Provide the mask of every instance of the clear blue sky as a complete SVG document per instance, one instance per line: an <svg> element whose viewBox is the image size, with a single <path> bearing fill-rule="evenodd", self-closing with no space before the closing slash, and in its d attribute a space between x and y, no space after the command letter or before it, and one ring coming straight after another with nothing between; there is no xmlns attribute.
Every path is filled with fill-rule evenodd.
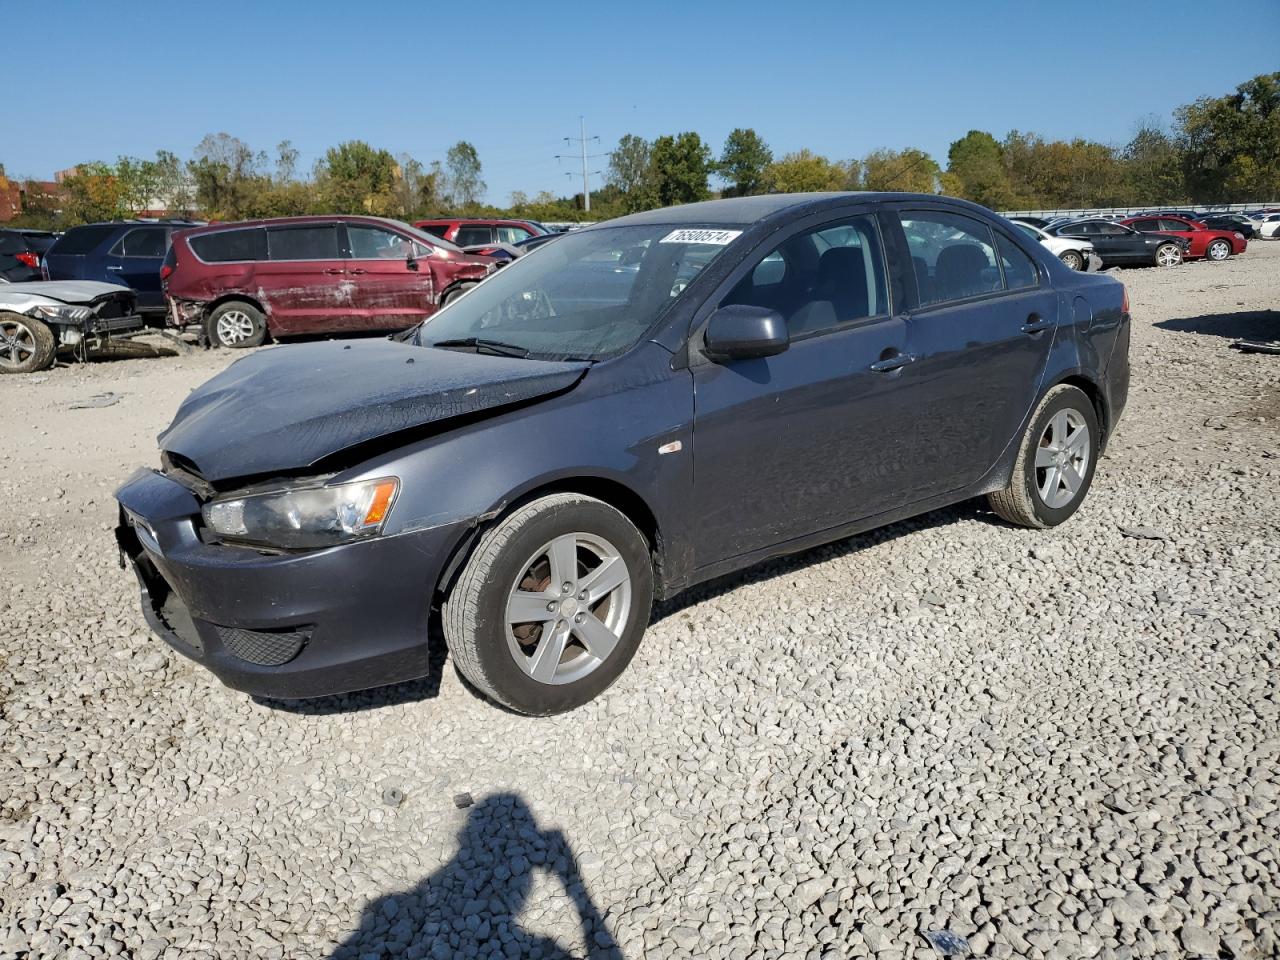
<svg viewBox="0 0 1280 960"><path fill-rule="evenodd" d="M43 177L79 161L172 150L185 158L207 132L226 131L269 153L281 139L292 139L307 170L329 145L356 138L430 163L461 138L477 145L490 201L505 205L512 190L570 192L580 187L580 162L553 159L576 148L560 138L577 135L580 113L603 154L628 131L647 137L695 129L718 150L733 126L754 126L778 154L805 147L841 160L880 146L925 148L944 164L949 142L974 127L1002 135L1012 128L1123 144L1143 115L1167 116L1178 105L1204 95L1223 95L1254 74L1280 69L1280 0L1063 3L966 0L863 4L846 0L596 3L494 0L369 2L76 2L49 0L36 19L56 29L51 42L11 9L5 20L41 50L42 65L19 84L0 145L0 160L11 175Z"/></svg>

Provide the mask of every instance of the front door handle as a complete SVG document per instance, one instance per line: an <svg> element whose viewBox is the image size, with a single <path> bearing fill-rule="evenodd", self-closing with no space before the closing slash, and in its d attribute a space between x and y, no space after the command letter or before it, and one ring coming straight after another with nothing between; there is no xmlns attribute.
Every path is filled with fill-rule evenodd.
<svg viewBox="0 0 1280 960"><path fill-rule="evenodd" d="M340 275L346 272L345 270L332 268L324 269L323 273L327 275Z"/></svg>
<svg viewBox="0 0 1280 960"><path fill-rule="evenodd" d="M1027 322L1021 326L1021 331L1026 334L1033 335L1048 329L1053 325L1051 321L1041 317L1037 314L1033 313L1027 318Z"/></svg>
<svg viewBox="0 0 1280 960"><path fill-rule="evenodd" d="M918 358L914 354L900 353L890 357L870 364L869 369L874 372L884 373L893 371L901 368L913 362Z"/></svg>
<svg viewBox="0 0 1280 960"><path fill-rule="evenodd" d="M118 265L108 265L106 269L112 271L117 272L122 271L123 267Z"/></svg>

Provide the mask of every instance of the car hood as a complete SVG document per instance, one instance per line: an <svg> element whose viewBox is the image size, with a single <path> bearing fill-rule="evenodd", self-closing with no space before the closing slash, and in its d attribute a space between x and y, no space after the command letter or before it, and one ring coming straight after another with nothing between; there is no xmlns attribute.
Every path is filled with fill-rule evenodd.
<svg viewBox="0 0 1280 960"><path fill-rule="evenodd" d="M0 293L0 303L6 306L16 306L20 308L53 301L68 304L88 304L103 296L131 292L129 287L97 281L34 281L6 285Z"/></svg>
<svg viewBox="0 0 1280 960"><path fill-rule="evenodd" d="M494 412L562 392L575 385L589 364L582 362L547 362L444 350L385 340L335 341L269 348L245 357L192 392L180 406L171 425L159 437L160 447L172 462L214 484L231 479L299 471L342 451L389 435L484 412Z"/></svg>

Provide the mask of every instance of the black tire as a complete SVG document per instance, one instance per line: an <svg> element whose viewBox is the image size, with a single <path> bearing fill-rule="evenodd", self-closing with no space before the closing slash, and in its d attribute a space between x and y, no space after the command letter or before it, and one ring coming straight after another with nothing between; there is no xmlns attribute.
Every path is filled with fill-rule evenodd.
<svg viewBox="0 0 1280 960"><path fill-rule="evenodd" d="M1206 249L1206 258L1211 261L1220 262L1228 259L1231 255L1231 245L1225 240L1219 239L1210 243Z"/></svg>
<svg viewBox="0 0 1280 960"><path fill-rule="evenodd" d="M267 331L265 317L257 307L244 301L228 301L215 308L210 314L206 324L206 330L210 344L216 347L247 348L259 346L265 341Z"/></svg>
<svg viewBox="0 0 1280 960"><path fill-rule="evenodd" d="M478 285L476 282L463 282L453 287L446 291L441 301L441 306L446 306L471 289Z"/></svg>
<svg viewBox="0 0 1280 960"><path fill-rule="evenodd" d="M1184 259L1183 248L1176 244L1169 243L1167 244L1161 244L1157 249L1155 255L1155 265L1160 266L1174 266L1182 264Z"/></svg>
<svg viewBox="0 0 1280 960"><path fill-rule="evenodd" d="M0 315L0 373L17 374L30 373L46 369L53 364L57 346L55 337L49 327L41 321L15 312L3 311Z"/></svg>
<svg viewBox="0 0 1280 960"><path fill-rule="evenodd" d="M1009 483L1005 488L988 495L990 506L1002 519L1017 525L1035 528L1044 528L1058 525L1073 515L1087 496L1095 472L1100 442L1100 431L1096 412L1090 398L1077 387L1064 384L1051 388L1037 407L1022 438ZM1037 454L1055 417L1065 411L1087 426L1087 461L1080 485L1067 502L1050 505L1045 499L1041 491L1050 478L1047 470L1036 465Z"/></svg>
<svg viewBox="0 0 1280 960"><path fill-rule="evenodd" d="M1081 271L1084 266L1084 260L1079 252L1073 250L1069 250L1060 255L1060 259L1065 265L1074 271Z"/></svg>
<svg viewBox="0 0 1280 960"><path fill-rule="evenodd" d="M574 709L596 697L612 684L632 660L652 613L653 565L647 540L622 513L602 501L576 494L547 495L517 508L482 535L442 607L443 630L457 670L478 690L514 711L531 716L545 716ZM513 644L520 643L506 620L511 590L521 585L521 577L536 569L528 561L540 555L538 551L570 533L602 538L615 548L630 577L630 599L613 650L589 668L591 672L566 682L540 682L517 662ZM586 650L575 639L555 663L569 662L573 656L582 658ZM532 639L536 651L541 630L574 612L554 614ZM575 550L575 567L583 554ZM548 585L521 588L546 590Z"/></svg>

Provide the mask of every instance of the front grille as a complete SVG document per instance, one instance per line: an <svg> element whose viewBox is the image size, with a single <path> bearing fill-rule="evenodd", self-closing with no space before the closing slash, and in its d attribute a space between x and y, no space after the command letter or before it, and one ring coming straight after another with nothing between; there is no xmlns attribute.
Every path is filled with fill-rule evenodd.
<svg viewBox="0 0 1280 960"><path fill-rule="evenodd" d="M109 295L95 303L95 315L100 319L107 320L129 316L132 312L133 301L129 296Z"/></svg>
<svg viewBox="0 0 1280 960"><path fill-rule="evenodd" d="M300 653L312 633L309 628L275 631L261 631L221 626L216 626L216 631L223 646L239 658L252 663L265 666L279 666L292 660Z"/></svg>

